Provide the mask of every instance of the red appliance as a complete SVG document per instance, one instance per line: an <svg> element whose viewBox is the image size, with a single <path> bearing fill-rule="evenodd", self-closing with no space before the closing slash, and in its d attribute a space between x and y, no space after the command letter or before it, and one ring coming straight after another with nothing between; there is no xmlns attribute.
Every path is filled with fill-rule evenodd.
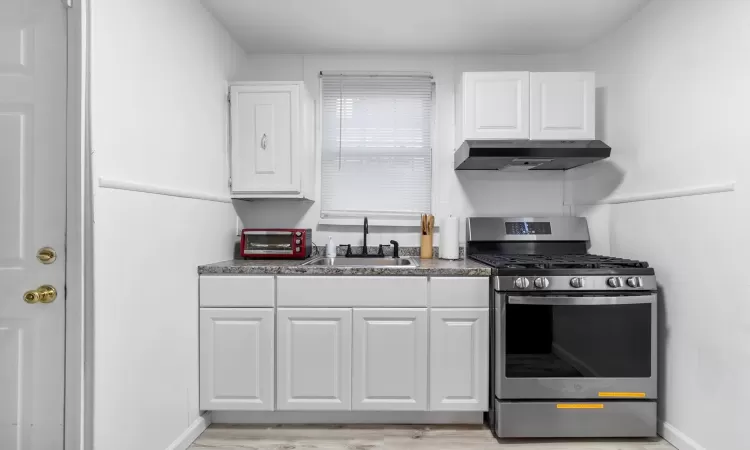
<svg viewBox="0 0 750 450"><path fill-rule="evenodd" d="M292 229L272 228L264 229L252 228L242 230L240 246L240 253L243 258L250 259L304 259L312 256L312 229Z"/></svg>

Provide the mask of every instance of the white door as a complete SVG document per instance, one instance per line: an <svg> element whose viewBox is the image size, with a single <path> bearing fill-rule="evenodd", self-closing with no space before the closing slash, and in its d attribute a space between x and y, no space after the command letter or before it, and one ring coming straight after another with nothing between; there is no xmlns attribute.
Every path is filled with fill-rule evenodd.
<svg viewBox="0 0 750 450"><path fill-rule="evenodd" d="M352 310L347 308L305 309L286 309L280 308L277 313L278 328L277 351L277 397L279 410L351 410L351 356Z"/></svg>
<svg viewBox="0 0 750 450"><path fill-rule="evenodd" d="M206 410L274 410L274 405L274 308L200 308L200 408Z"/></svg>
<svg viewBox="0 0 750 450"><path fill-rule="evenodd" d="M487 308L479 309L431 309L430 317L430 409L434 411L486 411L488 404L489 363L489 313Z"/></svg>
<svg viewBox="0 0 750 450"><path fill-rule="evenodd" d="M463 129L464 139L529 139L529 72L468 72L463 74Z"/></svg>
<svg viewBox="0 0 750 450"><path fill-rule="evenodd" d="M531 139L544 140L582 140L595 139L595 74L591 72L550 72L548 73L532 73L530 78L531 82L530 93L531 103L530 107L531 127L530 133Z"/></svg>
<svg viewBox="0 0 750 450"><path fill-rule="evenodd" d="M300 146L299 119L300 92L298 86L290 85L279 86L270 85L266 86L231 86L232 172L232 191L240 193L300 193L299 162L296 150Z"/></svg>
<svg viewBox="0 0 750 450"><path fill-rule="evenodd" d="M59 449L63 446L65 269L66 113L66 61L67 55L66 10L61 1L52 0L0 0L0 450L36 450ZM57 258L50 264L42 264L37 258L37 251L45 246L54 249ZM58 296L50 303L53 295L40 295L39 287L47 285L55 288Z"/></svg>
<svg viewBox="0 0 750 450"><path fill-rule="evenodd" d="M354 334L352 384L352 410L378 410L382 411L397 410L427 410L427 378L428 346L427 309L354 309Z"/></svg>

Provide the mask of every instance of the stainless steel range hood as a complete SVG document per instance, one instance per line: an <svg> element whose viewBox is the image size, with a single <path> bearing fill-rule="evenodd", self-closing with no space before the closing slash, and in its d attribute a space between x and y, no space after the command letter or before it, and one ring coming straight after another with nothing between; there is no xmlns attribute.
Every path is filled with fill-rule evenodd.
<svg viewBox="0 0 750 450"><path fill-rule="evenodd" d="M573 140L557 141L547 140L543 141L523 140L466 140L454 153L454 170L491 170L514 171L539 170L565 170L610 157L611 148L600 140Z"/></svg>

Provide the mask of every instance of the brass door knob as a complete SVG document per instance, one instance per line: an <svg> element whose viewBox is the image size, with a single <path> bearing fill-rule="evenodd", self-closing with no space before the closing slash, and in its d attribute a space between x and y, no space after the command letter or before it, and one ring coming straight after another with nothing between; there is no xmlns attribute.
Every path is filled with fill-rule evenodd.
<svg viewBox="0 0 750 450"><path fill-rule="evenodd" d="M38 289L25 292L23 297L26 302L30 304L39 303L52 303L57 297L57 293L56 289L52 286L48 285L42 285Z"/></svg>

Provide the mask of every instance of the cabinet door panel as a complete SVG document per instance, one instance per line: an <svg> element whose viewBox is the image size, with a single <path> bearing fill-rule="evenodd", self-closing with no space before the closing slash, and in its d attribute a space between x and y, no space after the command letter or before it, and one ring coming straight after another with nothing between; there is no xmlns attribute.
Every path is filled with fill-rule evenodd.
<svg viewBox="0 0 750 450"><path fill-rule="evenodd" d="M430 409L434 411L486 411L488 406L489 360L489 313L487 308L481 309L433 309L430 313Z"/></svg>
<svg viewBox="0 0 750 450"><path fill-rule="evenodd" d="M273 321L274 313L272 308L235 309L223 308L200 308L200 408L206 410L273 410L274 374L274 325Z"/></svg>
<svg viewBox="0 0 750 450"><path fill-rule="evenodd" d="M464 139L529 139L529 72L471 72L463 74L463 120Z"/></svg>
<svg viewBox="0 0 750 450"><path fill-rule="evenodd" d="M298 145L299 135L299 89L295 86L262 87L232 86L232 191L239 192L295 193L300 191L299 171L294 166L297 162L295 149Z"/></svg>
<svg viewBox="0 0 750 450"><path fill-rule="evenodd" d="M213 308L226 307L273 307L275 300L275 281L273 276L264 276L208 275L201 275L199 279L199 294L200 306Z"/></svg>
<svg viewBox="0 0 750 450"><path fill-rule="evenodd" d="M593 72L552 72L550 73L532 73L530 93L531 103L531 139L550 140L580 140L595 139L595 77Z"/></svg>
<svg viewBox="0 0 750 450"><path fill-rule="evenodd" d="M278 327L278 396L278 410L349 410L351 406L351 357L352 309L328 308L326 309L279 309L277 313Z"/></svg>
<svg viewBox="0 0 750 450"><path fill-rule="evenodd" d="M427 278L416 276L392 276L388 277L370 276L363 277L347 276L284 276L277 278L277 305L281 307L359 307L363 308L394 307L427 307ZM326 293L323 295L310 295L310 292Z"/></svg>
<svg viewBox="0 0 750 450"><path fill-rule="evenodd" d="M353 372L352 387L353 393L352 410L427 410L427 309L354 309L354 327Z"/></svg>
<svg viewBox="0 0 750 450"><path fill-rule="evenodd" d="M430 306L434 308L450 308L454 307L463 308L489 308L490 286L489 277L430 277Z"/></svg>

